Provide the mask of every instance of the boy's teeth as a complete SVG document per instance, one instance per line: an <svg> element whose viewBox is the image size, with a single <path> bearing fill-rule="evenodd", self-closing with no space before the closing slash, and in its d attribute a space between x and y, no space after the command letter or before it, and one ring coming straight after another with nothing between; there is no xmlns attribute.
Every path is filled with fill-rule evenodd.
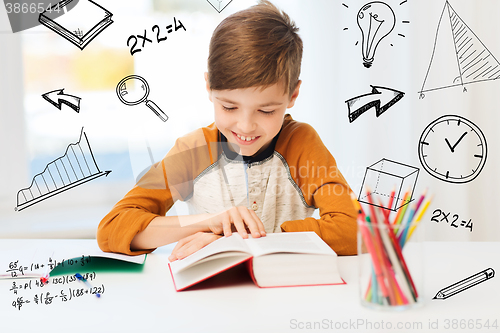
<svg viewBox="0 0 500 333"><path fill-rule="evenodd" d="M239 138L244 141L250 141L256 138L257 137L248 137L242 136L238 134L236 134L238 138Z"/></svg>

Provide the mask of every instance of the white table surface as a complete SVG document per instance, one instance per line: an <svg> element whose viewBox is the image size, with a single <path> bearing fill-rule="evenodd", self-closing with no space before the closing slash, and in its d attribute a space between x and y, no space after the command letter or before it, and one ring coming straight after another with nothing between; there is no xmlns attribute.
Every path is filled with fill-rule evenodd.
<svg viewBox="0 0 500 333"><path fill-rule="evenodd" d="M60 298L54 298L51 304L24 304L19 311L11 305L19 297L32 300L35 294L50 292L53 296L72 288L82 288L82 284L77 281L62 285L49 284L43 287L21 290L15 295L11 289L13 280L0 280L0 332L236 332L476 332L500 332L500 277L493 278L445 300L431 300L438 290L491 266L500 275L500 243L481 243L432 242L424 244L425 273L424 286L424 303L422 307L401 312L383 312L362 307L359 300L357 257L338 257L339 269L347 285L260 289L245 277L237 277L228 284L215 281L205 283L201 289L181 292L175 292L167 264L171 246L160 248L148 256L143 271L139 273L96 273L96 279L91 282L94 286L104 285L105 291L100 299L89 294L64 302ZM34 240L0 239L0 263L32 257L34 252L79 253L83 255L97 248L96 240ZM477 328L485 323L489 320L490 328ZM460 323L472 325L460 330ZM0 273L4 273L9 267L0 267ZM22 284L30 280L16 280ZM498 328L491 327L495 320Z"/></svg>

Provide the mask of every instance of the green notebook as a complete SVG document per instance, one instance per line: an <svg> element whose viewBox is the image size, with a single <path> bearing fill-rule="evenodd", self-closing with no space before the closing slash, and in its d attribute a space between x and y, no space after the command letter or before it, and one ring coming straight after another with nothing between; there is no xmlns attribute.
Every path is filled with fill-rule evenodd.
<svg viewBox="0 0 500 333"><path fill-rule="evenodd" d="M142 272L146 258L145 254L138 256L129 256L110 253L104 253L97 255L91 255L78 257L65 260L57 264L55 268L50 271L50 276L67 275L72 275L78 273L83 274L93 272Z"/></svg>

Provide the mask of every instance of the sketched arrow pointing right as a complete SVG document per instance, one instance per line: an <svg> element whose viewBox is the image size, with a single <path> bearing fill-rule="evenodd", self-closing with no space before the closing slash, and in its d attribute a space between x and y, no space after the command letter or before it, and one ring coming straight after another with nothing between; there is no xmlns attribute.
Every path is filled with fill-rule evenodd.
<svg viewBox="0 0 500 333"><path fill-rule="evenodd" d="M404 96L403 92L394 89L378 86L369 85L372 87L372 92L352 98L346 101L348 108L348 116L351 123L370 108L375 107L376 111L376 117L378 117L397 102Z"/></svg>

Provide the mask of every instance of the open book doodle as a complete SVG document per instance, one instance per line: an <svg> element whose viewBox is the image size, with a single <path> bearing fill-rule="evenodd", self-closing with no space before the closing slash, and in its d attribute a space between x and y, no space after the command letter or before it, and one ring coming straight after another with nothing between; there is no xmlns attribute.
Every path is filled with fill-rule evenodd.
<svg viewBox="0 0 500 333"><path fill-rule="evenodd" d="M245 263L255 284L260 287L276 287L339 284L345 283L340 276L337 267L337 255L315 232L294 232L292 233L279 233L269 234L264 237L243 239L240 235L236 233L229 237L224 237L217 240L191 255L181 260L170 262L169 267L173 278L175 289L180 291L240 264Z"/></svg>
<svg viewBox="0 0 500 333"><path fill-rule="evenodd" d="M82 50L98 35L106 28L113 23L112 19L112 13L91 0L63 0L41 13L39 17L39 22L77 46Z"/></svg>

